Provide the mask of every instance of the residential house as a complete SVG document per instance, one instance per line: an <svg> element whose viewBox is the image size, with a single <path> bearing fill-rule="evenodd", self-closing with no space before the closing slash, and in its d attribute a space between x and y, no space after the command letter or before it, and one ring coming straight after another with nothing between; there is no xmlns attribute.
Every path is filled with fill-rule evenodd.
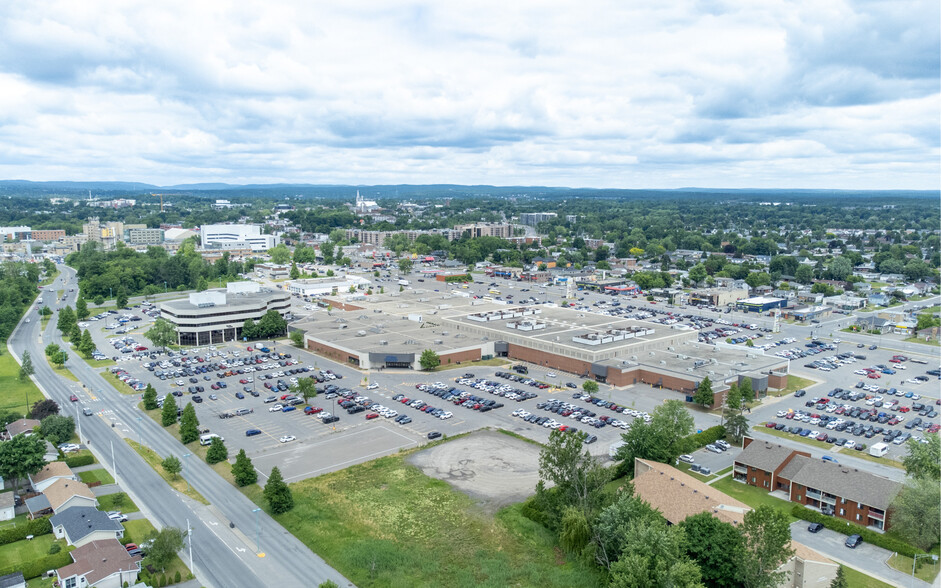
<svg viewBox="0 0 941 588"><path fill-rule="evenodd" d="M18 571L7 575L0 576L0 588L27 588L27 583L24 578L23 573Z"/></svg>
<svg viewBox="0 0 941 588"><path fill-rule="evenodd" d="M901 488L900 483L852 467L833 462L813 458L805 452L801 452L766 441L759 441L746 437L744 450L735 458L733 466L733 479L778 494L790 501L861 525L883 530L888 529L890 525L886 515L890 504Z"/></svg>
<svg viewBox="0 0 941 588"><path fill-rule="evenodd" d="M67 509L52 516L50 521L54 535L58 539L65 539L69 545L80 547L93 541L107 539L121 539L124 534L124 528L122 524L109 518L107 514L93 507L80 506Z"/></svg>
<svg viewBox="0 0 941 588"><path fill-rule="evenodd" d="M23 434L27 436L31 435L33 433L33 429L40 426L40 421L33 419L28 419L24 418L12 422L7 425L5 439L10 439L19 434Z"/></svg>
<svg viewBox="0 0 941 588"><path fill-rule="evenodd" d="M15 516L15 497L13 492L4 492L0 494L0 521L12 520Z"/></svg>
<svg viewBox="0 0 941 588"><path fill-rule="evenodd" d="M854 285L854 290L861 294L867 295L872 292L872 285L867 282L856 282Z"/></svg>
<svg viewBox="0 0 941 588"><path fill-rule="evenodd" d="M43 494L47 499L50 507L54 513L59 513L69 508L77 506L88 506L97 507L98 503L93 493L87 485L79 481L60 478L47 487Z"/></svg>
<svg viewBox="0 0 941 588"><path fill-rule="evenodd" d="M106 539L93 541L70 552L73 563L56 570L59 588L82 588L86 586L95 586L99 588L121 588L125 583L132 585L136 582L140 569L141 555L131 556L120 542L114 539Z"/></svg>
<svg viewBox="0 0 941 588"><path fill-rule="evenodd" d="M823 303L829 306L843 310L857 310L865 307L867 299L862 297L854 296L847 294L836 295L823 298Z"/></svg>
<svg viewBox="0 0 941 588"><path fill-rule="evenodd" d="M42 493L57 480L62 479L78 481L78 477L74 474L69 466L64 462L54 461L46 464L38 473L29 475L30 484L35 492Z"/></svg>
<svg viewBox="0 0 941 588"><path fill-rule="evenodd" d="M883 318L873 317L857 317L855 325L862 330L868 332L876 332L880 334L884 334L890 331L893 326L892 321Z"/></svg>
<svg viewBox="0 0 941 588"><path fill-rule="evenodd" d="M883 293L875 293L868 296L868 304L872 306L888 306L890 302L890 297Z"/></svg>

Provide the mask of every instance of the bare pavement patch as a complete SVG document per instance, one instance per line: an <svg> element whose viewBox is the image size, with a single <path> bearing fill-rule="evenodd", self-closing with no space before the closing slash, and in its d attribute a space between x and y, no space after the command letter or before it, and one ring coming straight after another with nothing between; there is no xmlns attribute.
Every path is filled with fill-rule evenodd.
<svg viewBox="0 0 941 588"><path fill-rule="evenodd" d="M407 458L408 463L416 466L426 475L445 481L478 502L486 511L493 512L506 505L522 501L534 493L539 477L539 446L493 431L478 431L466 436L415 453Z"/></svg>

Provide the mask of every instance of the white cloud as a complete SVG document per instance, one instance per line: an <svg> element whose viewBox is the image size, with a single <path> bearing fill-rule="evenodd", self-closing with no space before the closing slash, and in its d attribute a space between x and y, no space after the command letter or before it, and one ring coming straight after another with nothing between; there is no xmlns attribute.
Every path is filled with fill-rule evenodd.
<svg viewBox="0 0 941 588"><path fill-rule="evenodd" d="M196 181L258 182L263 181L537 184L612 187L724 187L939 188L939 5L929 1L819 3L814 1L625 3L617 1L428 3L394 4L379 1L330 5L300 1L112 3L111 1L11 3L0 7L0 177L36 179L116 179L169 184Z"/></svg>

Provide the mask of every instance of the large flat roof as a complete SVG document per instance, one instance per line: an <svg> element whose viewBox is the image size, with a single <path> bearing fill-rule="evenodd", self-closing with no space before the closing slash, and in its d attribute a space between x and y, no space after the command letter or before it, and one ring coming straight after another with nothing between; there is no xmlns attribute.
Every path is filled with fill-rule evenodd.
<svg viewBox="0 0 941 588"><path fill-rule="evenodd" d="M185 311L199 313L203 312L207 313L220 310L236 312L242 309L250 310L274 298L290 297L290 293L283 291L263 288L258 292L240 292L236 293L226 292L225 304L216 304L212 306L199 306L191 303L188 297L158 303L158 307L162 310L166 309L172 312L181 312Z"/></svg>

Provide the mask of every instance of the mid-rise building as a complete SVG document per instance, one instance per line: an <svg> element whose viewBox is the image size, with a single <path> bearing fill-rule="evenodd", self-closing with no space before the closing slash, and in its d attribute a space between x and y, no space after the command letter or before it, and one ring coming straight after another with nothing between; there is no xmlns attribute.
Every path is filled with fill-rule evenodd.
<svg viewBox="0 0 941 588"><path fill-rule="evenodd" d="M10 241L27 240L31 238L31 229L27 226L17 226L15 227L0 227L0 236L5 241Z"/></svg>
<svg viewBox="0 0 941 588"><path fill-rule="evenodd" d="M50 230L31 230L31 239L38 241L57 241L65 238L66 234L64 230L60 229L54 229Z"/></svg>
<svg viewBox="0 0 941 588"><path fill-rule="evenodd" d="M558 215L552 212L542 212L538 213L520 213L520 223L529 226L536 226L538 223L556 219Z"/></svg>
<svg viewBox="0 0 941 588"><path fill-rule="evenodd" d="M204 248L234 249L250 249L254 251L266 251L276 246L279 242L278 236L262 234L262 226L257 224L212 224L202 226L200 230L201 241Z"/></svg>
<svg viewBox="0 0 941 588"><path fill-rule="evenodd" d="M471 224L457 225L453 228L459 235L468 234L471 238L488 236L491 237L496 237L505 239L513 236L513 229L512 225L503 223L473 223Z"/></svg>
<svg viewBox="0 0 941 588"><path fill-rule="evenodd" d="M124 234L124 241L129 244L134 245L160 245L164 240L164 230L157 228L135 228L131 229L125 229Z"/></svg>

